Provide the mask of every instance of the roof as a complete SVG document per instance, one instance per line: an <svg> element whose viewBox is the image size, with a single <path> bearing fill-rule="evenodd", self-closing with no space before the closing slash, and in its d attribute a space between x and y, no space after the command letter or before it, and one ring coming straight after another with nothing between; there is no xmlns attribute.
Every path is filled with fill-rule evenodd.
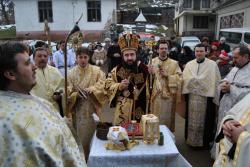
<svg viewBox="0 0 250 167"><path fill-rule="evenodd" d="M135 22L147 22L147 21L143 14L142 15L142 11L140 11L140 13L138 17L136 18Z"/></svg>
<svg viewBox="0 0 250 167"><path fill-rule="evenodd" d="M220 29L220 31L224 31L233 32L250 32L250 27L247 27L243 28L232 28Z"/></svg>

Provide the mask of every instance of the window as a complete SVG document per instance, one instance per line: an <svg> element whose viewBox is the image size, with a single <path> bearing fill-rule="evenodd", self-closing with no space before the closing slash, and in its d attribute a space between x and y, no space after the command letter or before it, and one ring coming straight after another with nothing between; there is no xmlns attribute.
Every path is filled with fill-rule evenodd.
<svg viewBox="0 0 250 167"><path fill-rule="evenodd" d="M241 40L242 36L242 33L231 33L231 35L229 39L226 40L230 43L232 43L239 44Z"/></svg>
<svg viewBox="0 0 250 167"><path fill-rule="evenodd" d="M100 22L101 20L101 2L99 1L87 1L87 16L88 22Z"/></svg>
<svg viewBox="0 0 250 167"><path fill-rule="evenodd" d="M207 29L208 27L208 16L194 16L193 19L193 28Z"/></svg>
<svg viewBox="0 0 250 167"><path fill-rule="evenodd" d="M200 10L201 8L201 0L194 0L193 5L193 10Z"/></svg>
<svg viewBox="0 0 250 167"><path fill-rule="evenodd" d="M53 22L53 18L52 5L52 1L38 1L38 6L39 18L39 22L44 22L46 20L49 22Z"/></svg>
<svg viewBox="0 0 250 167"><path fill-rule="evenodd" d="M243 33L231 32L225 32L221 31L220 33L220 37L222 37L222 36L226 38L226 42L235 44L239 44L241 42L242 34Z"/></svg>
<svg viewBox="0 0 250 167"><path fill-rule="evenodd" d="M210 0L202 0L202 8L210 8Z"/></svg>
<svg viewBox="0 0 250 167"><path fill-rule="evenodd" d="M239 28L243 27L244 17L244 12L240 13L239 13L232 15L224 16L220 18L220 29L227 28Z"/></svg>
<svg viewBox="0 0 250 167"><path fill-rule="evenodd" d="M183 7L186 8L191 8L192 6L192 0L184 0L184 2Z"/></svg>
<svg viewBox="0 0 250 167"><path fill-rule="evenodd" d="M244 41L248 44L250 44L250 33L245 33L244 37Z"/></svg>
<svg viewBox="0 0 250 167"><path fill-rule="evenodd" d="M221 38L222 36L226 38L226 40L230 38L230 33L229 32L225 32L221 31L219 35Z"/></svg>

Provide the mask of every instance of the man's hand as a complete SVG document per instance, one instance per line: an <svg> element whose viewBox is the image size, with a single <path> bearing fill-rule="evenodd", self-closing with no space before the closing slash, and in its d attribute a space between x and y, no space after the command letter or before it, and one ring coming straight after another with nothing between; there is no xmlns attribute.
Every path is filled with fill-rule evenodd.
<svg viewBox="0 0 250 167"><path fill-rule="evenodd" d="M53 97L52 97L54 101L59 101L62 97L61 93L59 92L54 92Z"/></svg>
<svg viewBox="0 0 250 167"><path fill-rule="evenodd" d="M220 88L223 93L227 93L230 92L230 86L231 84L227 81L223 82L221 85L220 83Z"/></svg>
<svg viewBox="0 0 250 167"><path fill-rule="evenodd" d="M79 88L78 93L79 97L78 95L78 99L84 100L82 99L86 100L87 99L89 94L92 93L88 88L86 88L82 90Z"/></svg>
<svg viewBox="0 0 250 167"><path fill-rule="evenodd" d="M87 88L86 87L83 91L87 93L88 95L92 93L91 89Z"/></svg>
<svg viewBox="0 0 250 167"><path fill-rule="evenodd" d="M237 143L238 139L240 135L243 131L247 131L246 130L243 126L237 126L239 127L232 126L231 136L231 140L235 143Z"/></svg>
<svg viewBox="0 0 250 167"><path fill-rule="evenodd" d="M161 76L166 77L168 76L167 70L161 68L159 69Z"/></svg>
<svg viewBox="0 0 250 167"><path fill-rule="evenodd" d="M121 91L128 88L129 84L129 80L127 79L123 79L125 80L122 80L119 86L119 90Z"/></svg>
<svg viewBox="0 0 250 167"><path fill-rule="evenodd" d="M148 65L148 70L149 74L154 74L155 72L155 67L152 65Z"/></svg>
<svg viewBox="0 0 250 167"><path fill-rule="evenodd" d="M223 134L229 138L231 138L232 134L231 134L233 126L234 127L242 126L241 125L238 121L234 120L228 120L230 121L226 121L222 126Z"/></svg>

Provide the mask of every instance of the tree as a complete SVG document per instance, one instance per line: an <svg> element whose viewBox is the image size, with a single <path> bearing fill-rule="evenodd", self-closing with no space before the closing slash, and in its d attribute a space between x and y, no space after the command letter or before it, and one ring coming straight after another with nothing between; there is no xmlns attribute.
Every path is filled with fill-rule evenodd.
<svg viewBox="0 0 250 167"><path fill-rule="evenodd" d="M14 23L14 3L10 0L0 0L0 23L3 24L10 24Z"/></svg>

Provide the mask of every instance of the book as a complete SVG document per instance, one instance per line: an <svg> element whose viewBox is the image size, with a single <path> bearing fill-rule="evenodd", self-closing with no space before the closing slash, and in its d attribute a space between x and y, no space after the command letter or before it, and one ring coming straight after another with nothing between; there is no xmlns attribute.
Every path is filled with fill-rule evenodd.
<svg viewBox="0 0 250 167"><path fill-rule="evenodd" d="M131 138L133 134L133 130L134 128L135 138L142 138L143 136L142 127L141 129L141 124L139 123L131 124L133 123L124 123L126 124L122 124L121 126L126 129L127 132L129 137Z"/></svg>

